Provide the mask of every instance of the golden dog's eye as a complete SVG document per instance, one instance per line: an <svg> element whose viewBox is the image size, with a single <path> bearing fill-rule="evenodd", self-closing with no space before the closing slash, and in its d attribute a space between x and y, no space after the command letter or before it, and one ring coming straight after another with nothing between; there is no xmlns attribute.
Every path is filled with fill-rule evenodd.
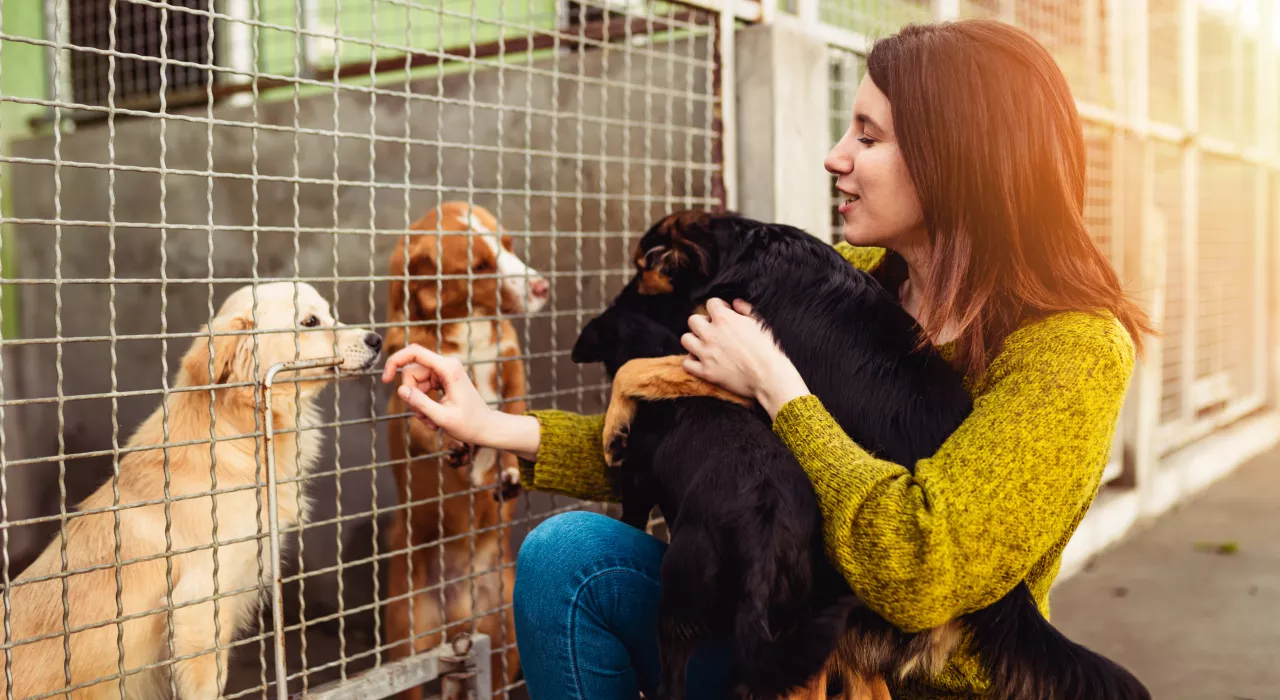
<svg viewBox="0 0 1280 700"><path fill-rule="evenodd" d="M305 327L315 327L319 325L320 321L316 315L311 315L302 321L301 325Z"/></svg>

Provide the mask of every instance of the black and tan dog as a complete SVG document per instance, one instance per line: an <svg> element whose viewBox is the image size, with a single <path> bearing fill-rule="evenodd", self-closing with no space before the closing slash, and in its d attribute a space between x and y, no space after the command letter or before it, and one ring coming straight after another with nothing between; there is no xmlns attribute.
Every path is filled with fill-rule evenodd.
<svg viewBox="0 0 1280 700"><path fill-rule="evenodd" d="M793 227L762 223L734 215L684 212L663 219L648 230L637 246L633 297L620 296L616 306L638 297L663 298L662 308L695 309L711 297L747 300L816 395L850 437L878 457L909 467L933 454L969 414L973 406L960 375L928 344L920 344L920 327L872 275L852 268L831 246ZM922 634L905 634L862 605L850 612L848 631L828 668L853 692L880 678L897 681L938 672L965 635L992 679L992 697L1022 700L1147 699L1150 693L1125 668L1067 639L1042 617L1026 584L1022 582L994 604ZM724 391L684 373L681 355L631 361L616 371L604 438L607 457L612 464L630 458L630 440L641 438L636 407L691 395L724 398ZM677 322L663 321L672 333L684 332L685 318ZM741 491L727 488L718 494L721 499L737 498Z"/></svg>
<svg viewBox="0 0 1280 700"><path fill-rule="evenodd" d="M732 650L734 684L743 696L764 700L784 697L821 671L845 631L846 619L856 599L824 554L817 499L803 469L771 430L762 411L741 401L699 396L638 405L621 469L615 472L625 522L643 530L654 505L660 506L671 542L662 562L658 631L661 669L657 698L664 700L684 697L685 667L698 642L722 641ZM668 356L681 351L678 335L653 317L680 323L692 309L659 309L661 298L642 296L634 280L605 312L586 324L571 353L575 363L602 363L611 376L628 360Z"/></svg>

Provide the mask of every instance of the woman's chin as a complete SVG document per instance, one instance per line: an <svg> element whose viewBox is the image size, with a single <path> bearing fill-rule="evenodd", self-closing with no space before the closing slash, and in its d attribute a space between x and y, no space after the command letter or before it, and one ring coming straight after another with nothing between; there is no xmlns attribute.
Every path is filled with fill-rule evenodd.
<svg viewBox="0 0 1280 700"><path fill-rule="evenodd" d="M873 236L869 235L858 227L853 226L846 222L842 230L842 236L844 241L855 247L882 247L883 243L879 241Z"/></svg>

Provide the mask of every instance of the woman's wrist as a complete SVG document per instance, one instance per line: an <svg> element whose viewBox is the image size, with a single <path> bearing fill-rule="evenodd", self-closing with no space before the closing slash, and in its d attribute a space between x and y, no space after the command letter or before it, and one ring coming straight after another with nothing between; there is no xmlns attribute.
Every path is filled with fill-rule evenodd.
<svg viewBox="0 0 1280 700"><path fill-rule="evenodd" d="M776 419L777 414L786 404L795 399L810 394L809 389L800 374L790 362L786 362L772 372L766 381L760 383L755 399L765 410L771 419Z"/></svg>
<svg viewBox="0 0 1280 700"><path fill-rule="evenodd" d="M486 441L491 447L511 453L522 459L531 462L535 461L540 446L541 428L539 421L532 416L520 414L510 414L495 410L496 415L492 427L492 434Z"/></svg>

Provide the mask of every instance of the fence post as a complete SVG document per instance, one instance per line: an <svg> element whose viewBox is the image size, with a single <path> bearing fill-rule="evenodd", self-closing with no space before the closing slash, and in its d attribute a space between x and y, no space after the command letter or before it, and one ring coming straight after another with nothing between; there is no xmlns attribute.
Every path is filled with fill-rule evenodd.
<svg viewBox="0 0 1280 700"><path fill-rule="evenodd" d="M1133 171L1139 174L1136 188L1123 186L1119 190L1124 209L1120 225L1135 224L1133 235L1123 234L1122 247L1128 249L1121 259L1125 274L1137 282L1141 301L1156 327L1163 325L1167 234L1162 213L1155 207L1154 184L1155 149L1149 128L1149 9L1147 0L1110 0L1108 11L1116 25L1110 33L1117 51L1123 51L1112 62L1112 79L1120 83L1114 92L1122 121L1131 128L1122 131L1120 147L1127 151L1123 133L1139 139L1136 168L1126 166L1116 177L1126 180ZM1126 443L1123 473L1117 483L1140 491L1149 485L1159 458L1158 433L1163 381L1163 340L1159 337L1144 338L1147 351L1137 365L1123 439Z"/></svg>
<svg viewBox="0 0 1280 700"><path fill-rule="evenodd" d="M738 172L739 210L748 217L793 225L826 239L830 231L830 178L821 165L830 147L828 54L825 42L791 23L776 22L771 25L752 26L738 32L737 54L738 128L739 168Z"/></svg>
<svg viewBox="0 0 1280 700"><path fill-rule="evenodd" d="M1191 426L1195 414L1196 348L1198 317L1198 261L1196 255L1199 233L1199 105L1199 8L1195 0L1182 0L1179 9L1179 34L1181 45L1181 64L1180 69L1182 116L1185 132L1183 159L1183 223L1182 250L1170 251L1170 255L1182 255L1184 260L1183 277L1185 314L1181 347L1182 356L1181 361L1184 385L1181 418L1185 425Z"/></svg>

